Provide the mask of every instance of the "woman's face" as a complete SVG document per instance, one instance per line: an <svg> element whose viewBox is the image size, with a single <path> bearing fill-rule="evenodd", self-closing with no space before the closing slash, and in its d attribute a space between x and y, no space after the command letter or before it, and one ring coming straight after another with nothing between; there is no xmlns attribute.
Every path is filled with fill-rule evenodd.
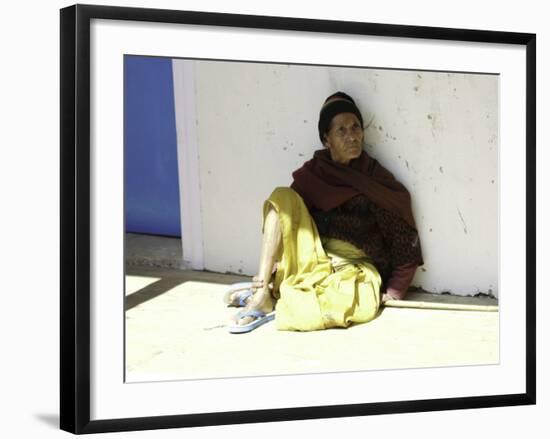
<svg viewBox="0 0 550 439"><path fill-rule="evenodd" d="M332 118L329 130L325 135L325 145L329 150L332 160L347 165L349 161L360 156L363 146L363 129L359 120L353 113L341 113Z"/></svg>

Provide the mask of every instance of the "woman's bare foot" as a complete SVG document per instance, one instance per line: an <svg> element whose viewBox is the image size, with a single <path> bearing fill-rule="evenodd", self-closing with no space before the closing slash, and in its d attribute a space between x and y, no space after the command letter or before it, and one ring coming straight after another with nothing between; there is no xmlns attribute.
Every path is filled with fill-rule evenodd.
<svg viewBox="0 0 550 439"><path fill-rule="evenodd" d="M248 303L252 296L252 295L256 293L257 289L263 287L263 281L259 281L255 276L252 280L250 288L246 285L247 286L236 284L235 289L227 293L223 300L229 305L238 307ZM253 293L245 296L249 291ZM244 302L242 298L242 297L244 297Z"/></svg>
<svg viewBox="0 0 550 439"><path fill-rule="evenodd" d="M275 301L271 294L269 286L267 287L262 287L257 290L255 294L250 297L247 302L244 312L255 310L256 311L261 311L267 314L274 310ZM238 318L238 314L234 316L235 323L239 325L245 325L255 320L255 317L247 316L242 318Z"/></svg>
<svg viewBox="0 0 550 439"><path fill-rule="evenodd" d="M256 275L252 278L251 287L249 288L242 287L234 290L229 295L229 297L226 296L224 299L228 305L233 306L242 306L240 297L244 294L243 293L249 289L252 291L252 295L250 295L244 299L244 305L248 304L252 297L256 292L259 289L263 287L264 281L259 279ZM273 288L273 284L271 281L268 285L268 287L271 291Z"/></svg>

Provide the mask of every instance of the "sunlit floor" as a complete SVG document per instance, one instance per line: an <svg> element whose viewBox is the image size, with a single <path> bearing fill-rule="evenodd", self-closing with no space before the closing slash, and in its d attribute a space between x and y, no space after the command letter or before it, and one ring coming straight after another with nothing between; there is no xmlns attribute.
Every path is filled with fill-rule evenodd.
<svg viewBox="0 0 550 439"><path fill-rule="evenodd" d="M273 321L249 333L236 335L228 333L227 326L230 317L237 309L228 307L221 301L227 285L247 278L230 275L133 266L126 269L126 382L133 382L328 372L494 364L499 363L499 312L491 312L384 308L374 321L344 329L335 329L305 333L277 331ZM469 303L496 305L496 300L488 298L468 298ZM453 301L453 296L446 296L445 301Z"/></svg>

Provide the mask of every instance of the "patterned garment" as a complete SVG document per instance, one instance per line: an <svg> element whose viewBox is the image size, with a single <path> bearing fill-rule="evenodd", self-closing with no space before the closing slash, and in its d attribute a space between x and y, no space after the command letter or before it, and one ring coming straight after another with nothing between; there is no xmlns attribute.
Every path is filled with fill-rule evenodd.
<svg viewBox="0 0 550 439"><path fill-rule="evenodd" d="M334 238L349 242L361 249L370 257L380 273L385 284L387 283L395 268L409 264L421 265L423 261L419 238L416 230L398 216L376 205L367 199L365 195L359 194L337 207L328 211L317 209L310 209L311 214L317 226L320 237Z"/></svg>

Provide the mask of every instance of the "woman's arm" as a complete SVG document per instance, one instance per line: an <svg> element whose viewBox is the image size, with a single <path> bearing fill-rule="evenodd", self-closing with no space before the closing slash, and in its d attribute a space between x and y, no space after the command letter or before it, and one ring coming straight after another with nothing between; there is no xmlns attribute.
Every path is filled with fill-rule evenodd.
<svg viewBox="0 0 550 439"><path fill-rule="evenodd" d="M418 267L423 264L422 253L418 233L401 218L377 206L374 210L378 224L384 237L391 262L392 269L386 282L386 291L382 298L383 301L390 299L397 300L404 299L410 285Z"/></svg>
<svg viewBox="0 0 550 439"><path fill-rule="evenodd" d="M387 283L386 292L382 297L382 301L389 300L403 300L415 274L418 264L414 263L409 263L394 268Z"/></svg>

